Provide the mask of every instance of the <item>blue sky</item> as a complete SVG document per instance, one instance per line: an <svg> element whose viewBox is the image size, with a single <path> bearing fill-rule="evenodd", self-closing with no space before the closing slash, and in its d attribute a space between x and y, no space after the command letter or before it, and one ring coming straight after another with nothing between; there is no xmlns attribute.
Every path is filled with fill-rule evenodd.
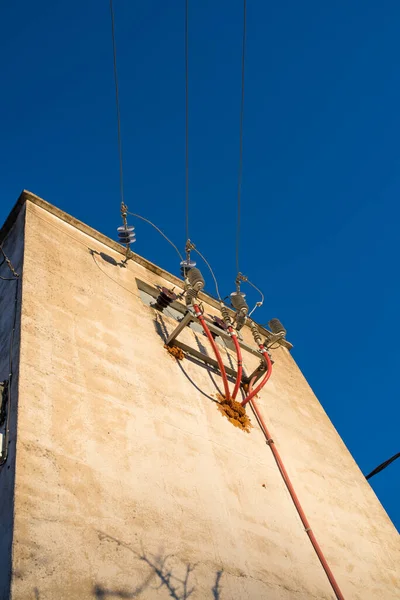
<svg viewBox="0 0 400 600"><path fill-rule="evenodd" d="M364 473L399 451L399 321L398 237L400 178L400 70L398 65L400 4L396 0L280 1L251 0L248 5L241 268L265 293L266 301L256 318L263 323L276 316L282 320L295 347L292 353ZM0 221L4 220L23 187L32 191L113 238L120 223L118 165L109 9L108 0L21 1L0 6L1 93L0 98ZM114 0L121 104L126 201L130 209L155 221L178 245L185 243L184 114L184 0ZM192 1L190 13L190 236L214 266L224 296L232 291L235 274L235 236L239 127L242 0ZM180 271L174 252L152 229L138 221L136 251L173 272ZM399 460L370 481L396 526L400 528L400 464Z"/></svg>

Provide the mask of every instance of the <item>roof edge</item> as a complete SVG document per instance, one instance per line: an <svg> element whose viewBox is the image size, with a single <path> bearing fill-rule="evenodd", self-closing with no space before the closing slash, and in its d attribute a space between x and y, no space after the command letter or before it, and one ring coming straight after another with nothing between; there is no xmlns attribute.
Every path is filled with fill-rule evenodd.
<svg viewBox="0 0 400 600"><path fill-rule="evenodd" d="M21 209L27 201L31 202L91 237L122 255L125 256L125 248L116 242L79 220L27 190L23 189L18 199L0 230L0 245L10 231ZM148 260L135 253L132 252L131 260L146 268L150 271L164 278L175 286L182 287L182 280ZM211 296L205 293L201 292L199 297L210 305L219 310L219 302ZM259 324L260 332L268 337L271 333ZM289 350L292 348L292 344L282 339L281 344Z"/></svg>

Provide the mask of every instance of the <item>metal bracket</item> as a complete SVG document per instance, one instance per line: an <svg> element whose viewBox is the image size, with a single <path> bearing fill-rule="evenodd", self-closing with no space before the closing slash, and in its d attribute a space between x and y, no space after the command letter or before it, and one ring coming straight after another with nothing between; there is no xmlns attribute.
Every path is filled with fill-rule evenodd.
<svg viewBox="0 0 400 600"><path fill-rule="evenodd" d="M185 316L176 328L170 335L167 340L166 344L170 346L184 328L190 324L190 322L199 322L196 316L189 312L186 312ZM231 336L228 332L223 330L216 326L212 320L205 314L204 317L211 332L215 333L217 337L218 336L227 341L231 343ZM255 356L260 357L259 351L246 344L246 343L239 339L238 339L240 347ZM174 302L174 309L176 305Z"/></svg>
<svg viewBox="0 0 400 600"><path fill-rule="evenodd" d="M244 383L249 383L255 376L255 379L253 383L253 386L258 381L265 372L266 368L265 364L260 364L250 375L246 377Z"/></svg>
<svg viewBox="0 0 400 600"><path fill-rule="evenodd" d="M170 308L172 308L183 315L182 320L174 331L169 337L166 343L169 345L168 340L176 338L185 326L189 325L191 321L198 322L196 317L192 314L188 317L188 321L183 326L182 323L187 315L187 307L176 300L171 303ZM222 330L214 324L213 320L204 313L204 317L210 330L217 335L229 343L231 343L231 335L226 331ZM136 279L137 284L139 289L142 290L151 296L156 300L159 294L159 290L145 282L138 279ZM259 350L255 349L244 342L242 336L238 333L238 339L240 347L247 352L252 354L258 358L260 358Z"/></svg>
<svg viewBox="0 0 400 600"><path fill-rule="evenodd" d="M182 332L184 328L190 324L195 319L194 315L193 315L188 311L179 324L175 329L169 336L166 341L166 345L170 346L178 344L174 343L178 335Z"/></svg>
<svg viewBox="0 0 400 600"><path fill-rule="evenodd" d="M177 339L180 333L192 322L199 323L197 317L188 311L173 332L169 336L166 341L166 346L175 346L181 349L186 353L197 359L202 361L216 369L219 370L218 362L210 356L199 351L184 343ZM231 341L231 335L213 324L211 320L205 317L210 330L222 338ZM225 365L225 370L228 375L234 378L237 376L237 372L230 367ZM247 345L239 341L239 344L259 356L259 354ZM244 383L250 380L243 371L242 382Z"/></svg>

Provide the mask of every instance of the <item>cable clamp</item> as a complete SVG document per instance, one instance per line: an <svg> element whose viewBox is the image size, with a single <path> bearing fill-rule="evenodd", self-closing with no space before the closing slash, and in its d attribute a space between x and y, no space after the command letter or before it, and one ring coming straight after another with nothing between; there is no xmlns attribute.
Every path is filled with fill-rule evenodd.
<svg viewBox="0 0 400 600"><path fill-rule="evenodd" d="M270 438L266 440L267 445L272 446L270 445L274 443L274 442L272 438Z"/></svg>
<svg viewBox="0 0 400 600"><path fill-rule="evenodd" d="M310 528L305 528L305 532L307 532L307 533L312 531L313 530L309 527Z"/></svg>

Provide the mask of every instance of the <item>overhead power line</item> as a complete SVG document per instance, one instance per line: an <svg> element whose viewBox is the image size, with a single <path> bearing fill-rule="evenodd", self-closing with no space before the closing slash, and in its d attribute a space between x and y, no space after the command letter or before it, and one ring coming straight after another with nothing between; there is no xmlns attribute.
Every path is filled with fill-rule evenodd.
<svg viewBox="0 0 400 600"><path fill-rule="evenodd" d="M117 126L118 136L119 167L120 190L121 204L124 204L124 194L123 171L122 143L121 132L120 106L119 97L119 91L117 71L116 43L115 38L115 19L114 14L113 1L111 0L110 1L111 28L113 55L113 66L115 87L116 105Z"/></svg>
<svg viewBox="0 0 400 600"><path fill-rule="evenodd" d="M238 185L237 218L236 247L236 268L237 274L240 270L239 265L240 232L241 218L241 194L242 184L243 162L243 132L244 110L245 79L245 60L246 38L246 0L243 1L243 24L242 47L242 57L241 80L241 95L240 118L239 149Z"/></svg>
<svg viewBox="0 0 400 600"><path fill-rule="evenodd" d="M186 240L189 240L189 90L188 86L189 74L189 41L188 28L189 6L189 0L186 0L185 7L185 190L186 222Z"/></svg>
<svg viewBox="0 0 400 600"><path fill-rule="evenodd" d="M383 470L398 458L400 458L400 452L399 452L378 466L366 476L367 481L369 479Z"/></svg>

